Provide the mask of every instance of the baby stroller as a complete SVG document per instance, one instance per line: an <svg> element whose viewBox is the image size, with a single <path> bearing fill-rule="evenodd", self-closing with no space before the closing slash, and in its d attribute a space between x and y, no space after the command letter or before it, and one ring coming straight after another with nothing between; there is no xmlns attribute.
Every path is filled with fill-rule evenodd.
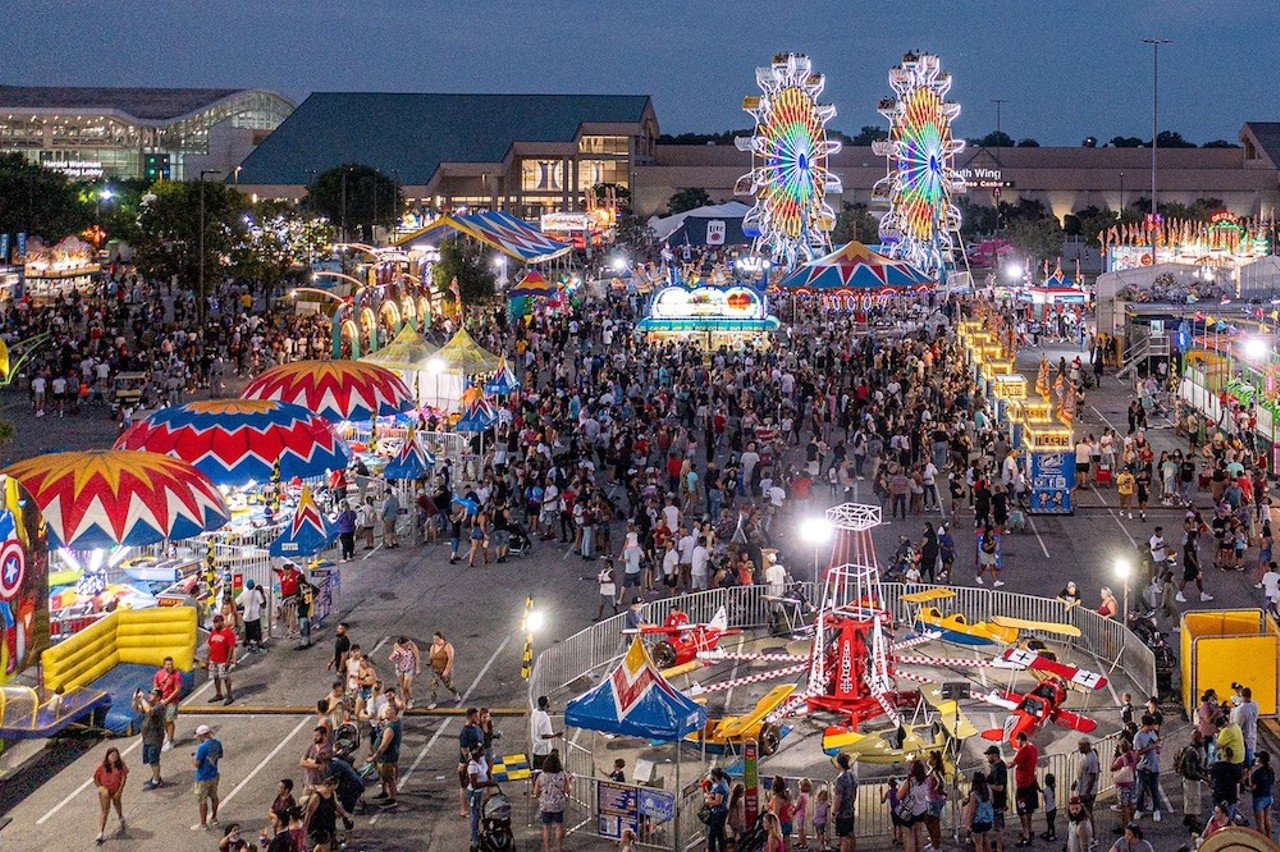
<svg viewBox="0 0 1280 852"><path fill-rule="evenodd" d="M480 852L507 852L514 848L514 837L511 824L511 806L508 797L499 792L490 796L483 804L480 825Z"/></svg>
<svg viewBox="0 0 1280 852"><path fill-rule="evenodd" d="M735 846L736 852L762 852L766 848L768 836L763 824L763 814L755 824L742 833Z"/></svg>
<svg viewBox="0 0 1280 852"><path fill-rule="evenodd" d="M358 726L350 722L344 722L334 731L334 754L355 765L353 758L360 745L360 738Z"/></svg>
<svg viewBox="0 0 1280 852"><path fill-rule="evenodd" d="M509 540L508 551L511 556L522 556L530 552L532 548L532 541L523 525L513 524L509 532Z"/></svg>

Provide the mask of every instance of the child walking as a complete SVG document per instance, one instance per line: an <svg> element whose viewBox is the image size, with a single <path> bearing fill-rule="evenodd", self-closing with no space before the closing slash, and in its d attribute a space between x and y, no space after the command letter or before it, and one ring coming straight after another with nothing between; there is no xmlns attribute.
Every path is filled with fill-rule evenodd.
<svg viewBox="0 0 1280 852"><path fill-rule="evenodd" d="M1057 839L1056 828L1056 779L1053 773L1047 773L1044 777L1042 792L1046 825L1046 831L1040 836L1047 841L1053 841Z"/></svg>

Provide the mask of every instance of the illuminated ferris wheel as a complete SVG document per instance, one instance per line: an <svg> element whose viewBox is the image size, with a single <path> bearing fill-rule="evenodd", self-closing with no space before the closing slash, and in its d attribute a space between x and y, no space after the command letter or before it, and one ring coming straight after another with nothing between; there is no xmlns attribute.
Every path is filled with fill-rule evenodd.
<svg viewBox="0 0 1280 852"><path fill-rule="evenodd" d="M906 54L901 65L890 69L889 82L897 98L882 100L878 111L890 121L889 139L874 143L873 150L887 159L888 173L874 188L875 197L887 199L889 207L880 224L880 237L889 247L889 255L906 260L928 272L936 273L950 266L959 243L960 214L952 195L965 191L964 181L954 169L954 156L964 149L964 140L953 138L951 123L960 113L960 105L944 100L951 86L951 75L941 73L939 56Z"/></svg>
<svg viewBox="0 0 1280 852"><path fill-rule="evenodd" d="M829 233L835 224L835 214L826 201L826 194L842 192L841 180L828 170L828 156L840 149L840 142L827 139L825 125L835 114L835 106L817 103L824 86L824 76L813 72L808 58L799 54L776 55L770 66L756 68L756 78L762 94L744 97L743 107L755 120L754 135L735 139L736 147L752 154L752 171L737 180L735 194L753 196L756 202L744 219L744 231L757 233L756 247L786 269L815 257L830 246Z"/></svg>

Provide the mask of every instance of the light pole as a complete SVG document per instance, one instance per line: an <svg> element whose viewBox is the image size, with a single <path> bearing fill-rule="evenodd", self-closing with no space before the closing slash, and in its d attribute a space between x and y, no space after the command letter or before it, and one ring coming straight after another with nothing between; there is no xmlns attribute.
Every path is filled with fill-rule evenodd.
<svg viewBox="0 0 1280 852"><path fill-rule="evenodd" d="M222 174L220 170L205 169L199 172L199 265L197 295L197 320L199 325L203 326L205 315L205 267L206 263L205 250L205 176Z"/></svg>
<svg viewBox="0 0 1280 852"><path fill-rule="evenodd" d="M1002 104L1008 101L1005 99L997 98L990 101L996 105L996 140L997 142L995 159L999 165L1000 160L999 155L1000 142L1002 138L1001 123L1001 114Z"/></svg>
<svg viewBox="0 0 1280 852"><path fill-rule="evenodd" d="M1115 572L1117 577L1120 578L1123 584L1123 608L1120 619L1121 623L1127 625L1127 618L1129 610L1129 605L1130 583L1132 571L1132 567L1130 563L1123 559L1118 559L1115 564Z"/></svg>
<svg viewBox="0 0 1280 852"><path fill-rule="evenodd" d="M1157 199L1157 184L1158 116L1158 53L1160 45L1172 44L1171 40L1158 37L1141 39L1141 43L1150 44L1153 48L1153 127L1151 149L1151 204L1150 215L1151 249L1152 265L1156 264L1156 225L1158 212Z"/></svg>
<svg viewBox="0 0 1280 852"><path fill-rule="evenodd" d="M822 544L829 542L833 535L832 527L825 517L816 516L802 519L799 526L799 532L802 539L813 546L813 582L816 590L818 580L819 550Z"/></svg>
<svg viewBox="0 0 1280 852"><path fill-rule="evenodd" d="M1120 195L1119 200L1119 208L1117 212L1117 219L1122 218L1125 206L1124 201L1124 172L1119 172L1119 191Z"/></svg>

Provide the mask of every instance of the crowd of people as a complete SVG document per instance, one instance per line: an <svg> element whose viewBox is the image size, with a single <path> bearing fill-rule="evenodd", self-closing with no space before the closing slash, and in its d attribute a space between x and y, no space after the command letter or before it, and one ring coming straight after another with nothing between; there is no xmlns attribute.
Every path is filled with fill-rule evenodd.
<svg viewBox="0 0 1280 852"><path fill-rule="evenodd" d="M469 310L466 324L479 345L508 355L523 388L467 466L443 458L410 507L413 534L401 536L397 497L336 501L344 561L381 526L383 547L423 545L477 570L552 545L588 563L598 591L597 620L661 596L747 583L789 588L785 555L799 520L840 501L876 502L903 537L886 575L907 581L958 584L970 568L977 585L1004 586L997 537L1026 511L1030 471L971 374L949 325L991 310L979 301L926 298L888 334L868 334L846 315L811 310L785 326L775 347L706 352L695 344L650 343L634 332L644 301L626 294L512 321L503 310ZM31 363L32 402L37 415L67 415L106 396L112 378L122 372L146 372L155 399L170 402L288 360L329 355L328 321L273 310L233 284L219 285L202 327L189 295L124 275L100 296L61 299L44 308L19 305L0 315L0 326L12 340L50 333ZM1174 619L1193 587L1206 602L1201 540L1214 539L1213 567L1252 571L1273 607L1280 605L1280 573L1272 562L1265 459L1248 438L1249 417L1238 410L1201 444L1198 425L1184 450L1155 451L1143 430L1157 414L1159 390L1139 387L1124 436L1110 426L1096 437L1085 428L1074 449L1079 488L1116 488L1122 519L1144 521L1152 504L1185 507L1180 570L1159 525L1144 550L1151 585L1144 597L1161 616ZM272 850L333 849L340 823L365 807L365 783L377 779L377 807L395 809L406 710L466 700L453 683L456 649L438 632L426 651L407 636L395 641L385 662L367 653L336 627L330 691L317 701L313 739L300 759L302 784L283 778L259 836ZM960 803L937 761L914 761L882 796L904 849L940 849L940 814L953 802L977 850L1004 849L1004 815L1012 808L1019 818L1017 846L1058 839L1055 784L1035 784L1036 746L1020 742L1008 764L996 747ZM775 783L763 808L767 849L852 847L857 782L845 762L832 783ZM1128 787L1119 780L1120 852L1142 851L1141 812L1159 820L1159 718L1140 715L1113 760L1113 773L1134 770ZM458 743L458 807L478 845L486 799L493 791L493 722L486 710L469 707ZM558 848L569 784L545 707L537 708L531 725L545 848ZM1269 758L1231 740L1235 706L1197 732L1204 749L1196 783L1215 784L1217 765L1255 767L1234 780L1267 801ZM244 598L216 619L206 658L217 699L230 704L238 647L264 645ZM221 849L245 849L255 828L218 823L218 767L223 744L202 724L192 759L202 826L222 831ZM160 758L174 743L175 693L157 675L157 692L137 696L150 789L164 785ZM1083 774L1072 781L1063 829L1069 848L1088 852L1094 837L1099 757L1081 740ZM706 790L709 850L758 827L744 824L741 788L713 770ZM113 807L123 824L124 767L117 752L100 767L101 833ZM958 558L957 536L970 522L979 535L972 557ZM1083 368L1062 358L1056 374L1082 393ZM1104 587L1098 611L1124 618L1114 594ZM312 645L307 618L290 622L304 649ZM1214 785L1214 802L1234 817L1236 801ZM1207 493L1213 504L1210 519L1192 504ZM1038 836L1030 817L1042 804L1046 823ZM1062 600L1080 604L1080 592L1069 583ZM1080 330L1065 325L1055 333L1075 339Z"/></svg>

